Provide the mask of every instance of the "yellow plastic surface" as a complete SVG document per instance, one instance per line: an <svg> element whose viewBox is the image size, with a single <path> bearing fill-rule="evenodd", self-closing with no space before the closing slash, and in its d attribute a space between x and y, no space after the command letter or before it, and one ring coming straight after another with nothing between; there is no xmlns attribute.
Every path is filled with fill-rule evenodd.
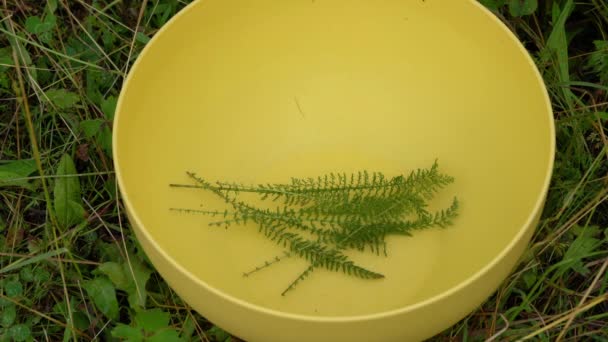
<svg viewBox="0 0 608 342"><path fill-rule="evenodd" d="M538 220L552 170L554 147L554 129L549 101L540 76L520 43L494 16L472 0L255 0L198 0L180 13L154 37L134 66L121 94L114 125L114 154L119 185L133 228L151 260L177 293L204 316L235 335L251 341L415 341L432 336L456 322L482 302L508 274L523 251ZM361 280L320 269L283 298L280 293L307 265L295 257L245 279L241 273L283 252L251 227L209 228L209 217L170 212L169 207L224 208L213 196L198 190L169 188L168 183L190 183L184 171L193 171L210 180L231 180L248 183L287 182L290 177L314 176L333 171L377 170L392 175L430 166L437 157L441 170L457 178L432 205L445 207L456 194L461 201L461 215L448 230L435 229L389 240L389 257L352 253L354 260L386 275L384 280Z"/></svg>

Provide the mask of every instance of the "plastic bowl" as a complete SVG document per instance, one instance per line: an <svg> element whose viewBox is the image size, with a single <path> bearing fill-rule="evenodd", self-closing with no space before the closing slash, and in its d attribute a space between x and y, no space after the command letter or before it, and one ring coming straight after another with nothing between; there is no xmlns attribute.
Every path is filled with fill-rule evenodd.
<svg viewBox="0 0 608 342"><path fill-rule="evenodd" d="M502 23L475 1L269 0L208 0L193 2L155 35L133 66L119 99L114 129L114 156L118 181L130 221L143 248L166 281L190 305L215 324L237 336L250 341L401 341L425 339L449 327L481 304L507 276L526 247L539 218L553 168L554 132L550 103L540 75L524 48ZM208 179L250 183L285 182L294 177L314 176L331 171L373 170L393 174L429 167L436 158L442 170L457 179L432 205L443 206L456 194L461 202L461 214L453 226L389 239L389 256L355 255L357 261L387 275L383 280L362 280L319 269L284 297L279 294L306 266L306 262L292 257L246 279L241 273L282 252L281 248L262 237L254 227L233 227L227 230L207 227L210 217L175 213L169 207L211 207L219 205L201 190L169 188L169 183L187 183L186 171L194 171Z"/></svg>

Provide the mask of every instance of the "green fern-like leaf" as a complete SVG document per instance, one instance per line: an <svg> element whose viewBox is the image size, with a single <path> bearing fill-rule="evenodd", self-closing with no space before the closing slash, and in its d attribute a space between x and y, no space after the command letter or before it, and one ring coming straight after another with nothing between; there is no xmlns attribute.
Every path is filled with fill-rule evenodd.
<svg viewBox="0 0 608 342"><path fill-rule="evenodd" d="M385 276L356 264L341 251L348 249L366 250L387 255L386 238L391 235L411 235L413 231L436 227L446 227L452 224L458 213L458 202L455 198L450 207L434 212L428 212L427 204L439 191L453 182L453 178L439 172L438 165L436 161L429 169L416 170L405 176L387 177L379 172L362 171L350 174L340 173L331 173L314 178L292 178L290 183L248 185L231 182L210 182L189 171L188 176L194 181L194 185L171 185L175 187L194 188L210 191L222 199L231 208L222 210L172 209L187 213L195 213L217 218L209 225L228 228L233 225L255 224L262 235L285 249L285 253L243 274L247 276L267 268L286 258L294 256L308 261L309 266L286 287L283 295L292 290L315 270L321 268L363 279L377 279ZM275 208L260 208L239 199L241 193L257 194L259 198L276 204Z"/></svg>

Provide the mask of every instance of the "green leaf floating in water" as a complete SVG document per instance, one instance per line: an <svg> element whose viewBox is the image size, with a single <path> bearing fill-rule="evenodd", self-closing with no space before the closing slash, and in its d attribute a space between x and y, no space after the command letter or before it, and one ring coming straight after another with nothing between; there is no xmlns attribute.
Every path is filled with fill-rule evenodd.
<svg viewBox="0 0 608 342"><path fill-rule="evenodd" d="M452 177L440 173L436 162L428 169L419 169L408 174L389 178L380 172L332 173L314 178L292 178L290 183L249 185L216 181L212 183L188 171L188 176L194 181L194 185L171 184L172 187L191 188L209 191L226 201L229 208L222 211L179 209L171 210L208 215L219 219L210 226L226 226L254 223L265 237L285 248L285 253L243 275L248 276L288 257L295 256L308 260L309 266L285 290L282 294L294 289L298 283L306 278L318 267L364 279L377 279L385 276L355 263L342 252L348 249L386 254L386 237L390 235L411 235L413 231L437 227L448 227L458 215L458 202L456 197L448 208L434 212L428 210L428 202L442 189L454 181ZM239 199L242 193L256 193L261 200L271 201L279 204L273 209L259 208Z"/></svg>

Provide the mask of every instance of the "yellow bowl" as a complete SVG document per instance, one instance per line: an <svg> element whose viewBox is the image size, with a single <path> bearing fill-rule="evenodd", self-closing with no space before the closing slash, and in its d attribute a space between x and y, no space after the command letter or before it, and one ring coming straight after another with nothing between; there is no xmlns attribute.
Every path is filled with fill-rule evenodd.
<svg viewBox="0 0 608 342"><path fill-rule="evenodd" d="M142 245L159 272L183 299L212 322L241 338L252 341L410 341L430 337L458 321L488 297L509 273L529 241L540 215L551 175L554 151L554 129L550 104L542 79L524 48L501 22L473 0L436 1L358 0L209 0L193 2L157 34L135 63L121 94L114 126L114 152L117 176L130 220ZM456 194L461 201L461 215L449 229L434 229L388 240L390 256L352 255L355 260L387 275L383 280L361 280L319 269L285 297L279 294L307 265L301 260L292 257L245 279L241 274L283 250L261 236L254 227L209 228L210 217L170 212L169 207L214 208L220 204L202 190L169 188L169 183L187 183L186 171L193 171L209 179L250 183L287 182L291 176L306 177L333 171L373 170L393 174L429 167L436 158L442 170L457 179L432 205L443 206Z"/></svg>

